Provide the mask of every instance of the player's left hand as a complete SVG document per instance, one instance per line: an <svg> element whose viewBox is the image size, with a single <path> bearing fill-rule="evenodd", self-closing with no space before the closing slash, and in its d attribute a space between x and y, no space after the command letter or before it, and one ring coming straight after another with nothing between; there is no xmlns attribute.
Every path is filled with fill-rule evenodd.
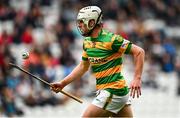
<svg viewBox="0 0 180 118"><path fill-rule="evenodd" d="M136 95L138 99L141 94L141 79L133 79L131 83L130 84L130 97L131 95L134 99L135 97Z"/></svg>

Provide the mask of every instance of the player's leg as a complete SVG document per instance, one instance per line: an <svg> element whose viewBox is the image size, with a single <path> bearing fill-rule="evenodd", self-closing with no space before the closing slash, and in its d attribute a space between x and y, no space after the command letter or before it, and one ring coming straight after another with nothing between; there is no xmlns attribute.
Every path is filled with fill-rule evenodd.
<svg viewBox="0 0 180 118"><path fill-rule="evenodd" d="M131 110L131 105L128 105L128 104L124 106L118 113L113 115L115 117L126 117L130 118L133 117L132 108Z"/></svg>
<svg viewBox="0 0 180 118"><path fill-rule="evenodd" d="M84 118L87 117L85 118L90 117L108 117L113 115L114 114L110 112L96 106L92 104L91 103L85 111L82 117Z"/></svg>

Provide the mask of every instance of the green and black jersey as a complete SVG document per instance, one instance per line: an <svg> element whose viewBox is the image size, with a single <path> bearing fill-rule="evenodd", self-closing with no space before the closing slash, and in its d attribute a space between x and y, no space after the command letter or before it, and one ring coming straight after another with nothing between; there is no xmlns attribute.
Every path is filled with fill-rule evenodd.
<svg viewBox="0 0 180 118"><path fill-rule="evenodd" d="M130 51L132 43L119 35L114 34L106 30L101 30L98 37L96 38L86 37L83 43L83 49L82 60L85 61L89 61L90 64L92 68L92 71L96 78L96 88L99 89L105 89L117 95L126 95L128 92L129 91L125 80L122 74L121 75L122 64L123 58L122 60L123 53L128 54Z"/></svg>

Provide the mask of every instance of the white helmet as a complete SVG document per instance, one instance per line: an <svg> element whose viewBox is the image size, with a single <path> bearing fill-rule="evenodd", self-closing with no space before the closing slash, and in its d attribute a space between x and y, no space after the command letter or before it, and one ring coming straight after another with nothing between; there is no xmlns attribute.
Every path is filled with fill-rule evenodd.
<svg viewBox="0 0 180 118"><path fill-rule="evenodd" d="M100 8L96 6L88 6L86 7L85 7L81 9L80 10L77 16L77 20L82 20L85 25L86 23L86 25L88 29L88 30L92 30L95 26L93 27L89 27L88 24L90 20L94 19L95 21L95 25L102 23L102 12Z"/></svg>

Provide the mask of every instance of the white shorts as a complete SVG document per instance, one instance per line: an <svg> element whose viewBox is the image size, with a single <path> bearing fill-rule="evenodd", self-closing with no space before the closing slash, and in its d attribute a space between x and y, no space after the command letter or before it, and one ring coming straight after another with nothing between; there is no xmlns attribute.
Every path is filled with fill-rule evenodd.
<svg viewBox="0 0 180 118"><path fill-rule="evenodd" d="M116 114L127 104L131 104L131 102L129 98L129 94L128 94L124 96L118 96L111 93L105 90L98 90L97 92L96 99L95 97L92 103L94 105L108 111L112 112Z"/></svg>

